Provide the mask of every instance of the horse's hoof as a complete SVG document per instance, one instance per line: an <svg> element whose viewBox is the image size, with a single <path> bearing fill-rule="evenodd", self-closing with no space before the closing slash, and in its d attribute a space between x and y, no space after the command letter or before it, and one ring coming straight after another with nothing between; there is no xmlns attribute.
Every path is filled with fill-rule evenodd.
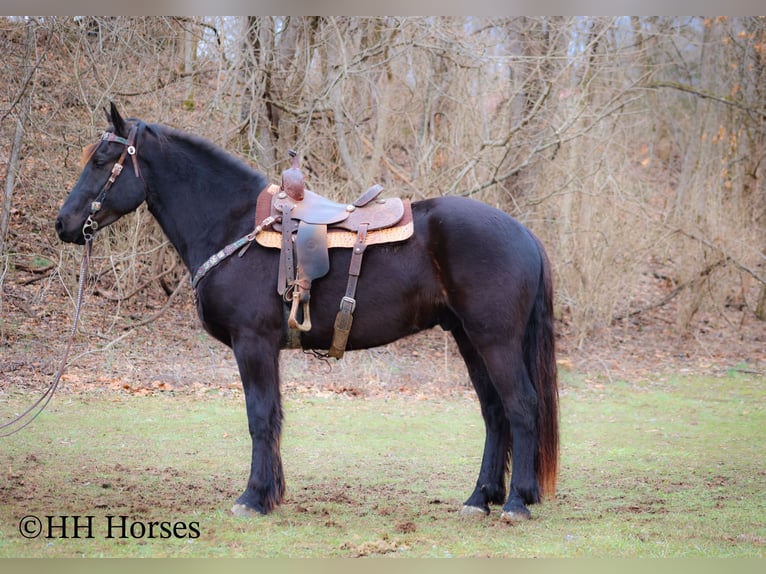
<svg viewBox="0 0 766 574"><path fill-rule="evenodd" d="M245 505L240 503L235 503L231 509L232 514L237 517L250 518L255 517L262 516L262 514L256 510Z"/></svg>
<svg viewBox="0 0 766 574"><path fill-rule="evenodd" d="M520 509L508 510L504 510L501 515L501 518L504 522L513 523L526 521L531 519L531 514L529 510L525 508L518 508Z"/></svg>
<svg viewBox="0 0 766 574"><path fill-rule="evenodd" d="M474 517L483 518L489 515L490 513L489 509L473 506L468 505L464 505L460 511L461 516L473 518Z"/></svg>

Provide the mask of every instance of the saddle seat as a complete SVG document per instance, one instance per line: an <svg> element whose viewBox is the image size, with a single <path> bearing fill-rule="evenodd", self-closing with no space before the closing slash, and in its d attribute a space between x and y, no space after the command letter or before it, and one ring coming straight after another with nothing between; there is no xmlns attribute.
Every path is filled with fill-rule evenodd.
<svg viewBox="0 0 766 574"><path fill-rule="evenodd" d="M274 196L271 207L271 215L283 221L272 226L272 229L279 230L284 223L285 209L291 207L290 220L342 229L349 231L357 231L362 223L366 223L369 231L395 226L404 216L404 202L399 198L376 199L383 189L381 185L375 185L353 203L349 204L335 202L309 190L304 190L303 200L296 201L282 190Z"/></svg>
<svg viewBox="0 0 766 574"><path fill-rule="evenodd" d="M381 199L382 186L375 184L351 204L339 203L306 189L295 155L291 153L293 160L291 168L282 172L282 186L271 185L259 195L256 210L256 222L272 221L270 228L257 234L255 238L259 245L281 249L277 291L291 307L288 319L288 347L300 347L300 333L311 329L309 300L312 281L325 276L330 269L328 249L336 247L353 248L346 292L342 299L334 326L333 340L327 355L340 359L344 353L356 304L355 295L363 253L368 245L403 241L413 234L412 214L409 201L398 198Z"/></svg>

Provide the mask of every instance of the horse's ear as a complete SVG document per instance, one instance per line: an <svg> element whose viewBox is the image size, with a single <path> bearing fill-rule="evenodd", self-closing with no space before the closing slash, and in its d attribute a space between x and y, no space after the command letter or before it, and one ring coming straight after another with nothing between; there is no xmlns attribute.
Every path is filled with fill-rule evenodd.
<svg viewBox="0 0 766 574"><path fill-rule="evenodd" d="M110 102L110 110L107 114L107 119L114 127L115 134L125 137L127 134L124 120L119 113L116 106L114 102Z"/></svg>

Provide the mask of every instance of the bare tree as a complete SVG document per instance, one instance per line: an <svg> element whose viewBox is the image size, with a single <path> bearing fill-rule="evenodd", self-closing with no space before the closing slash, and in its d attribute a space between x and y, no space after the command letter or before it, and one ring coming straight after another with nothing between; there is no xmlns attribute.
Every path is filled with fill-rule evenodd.
<svg viewBox="0 0 766 574"><path fill-rule="evenodd" d="M0 40L9 55L2 75L7 89L0 100L3 140L9 142L5 175L14 174L13 188L29 191L12 197L32 234L50 234L49 220L78 170L79 151L103 126L102 108L113 99L129 114L191 130L246 158L275 179L287 163L287 149L299 149L310 188L338 198L351 198L373 183L382 183L393 193L417 199L448 194L472 196L505 209L528 224L549 245L557 278L557 313L581 341L604 325L673 303L681 330L692 325L699 310L736 305L766 317L766 239L764 183L766 66L766 22L764 18L582 17L445 18L441 17L276 17L162 18L98 17L2 20ZM141 296L145 284L172 294L183 276L158 228L144 210L104 231L111 237L96 260L104 291L118 302ZM12 167L18 124L40 152ZM646 276L667 276L670 290L652 299L643 289ZM36 247L52 256L61 247L50 237ZM4 204L3 217L13 231L14 219ZM27 25L38 25L27 49Z"/></svg>

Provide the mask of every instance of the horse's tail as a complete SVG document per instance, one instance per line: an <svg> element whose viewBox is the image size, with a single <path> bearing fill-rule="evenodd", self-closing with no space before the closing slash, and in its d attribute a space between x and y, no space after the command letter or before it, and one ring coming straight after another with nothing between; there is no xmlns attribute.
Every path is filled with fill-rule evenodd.
<svg viewBox="0 0 766 574"><path fill-rule="evenodd" d="M535 471L542 495L554 496L558 474L559 449L557 365L555 355L555 340L553 318L553 285L550 262L540 241L532 234L541 256L540 282L531 316L526 328L524 339L524 360L530 377L537 393L538 410L537 414L538 454L535 464Z"/></svg>

